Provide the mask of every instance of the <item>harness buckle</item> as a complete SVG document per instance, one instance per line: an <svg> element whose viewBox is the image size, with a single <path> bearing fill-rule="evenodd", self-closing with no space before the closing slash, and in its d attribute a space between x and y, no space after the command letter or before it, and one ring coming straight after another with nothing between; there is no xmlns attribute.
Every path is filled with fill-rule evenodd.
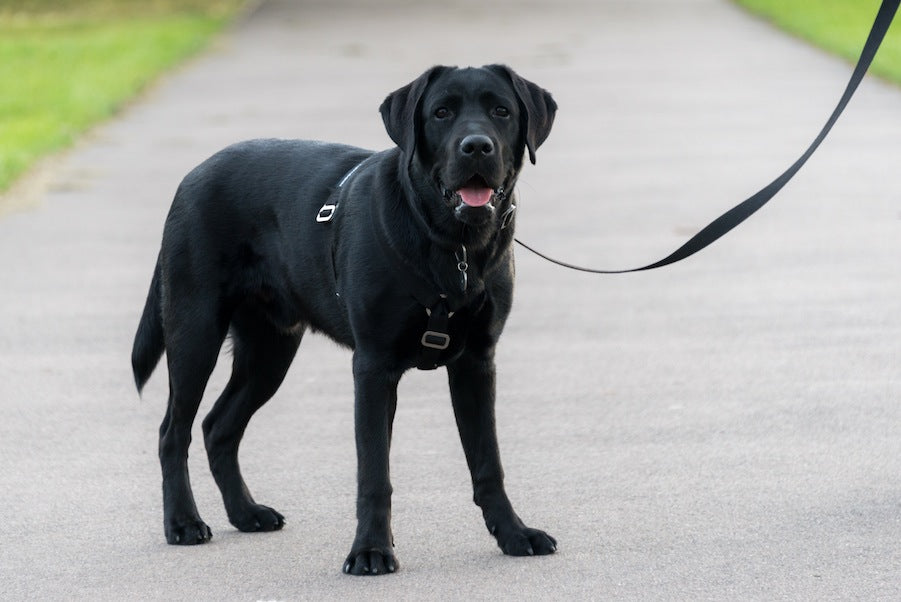
<svg viewBox="0 0 901 602"><path fill-rule="evenodd" d="M438 332L430 330L426 330L421 339L421 344L425 347L442 351L448 348L450 344L450 335L445 333Z"/></svg>
<svg viewBox="0 0 901 602"><path fill-rule="evenodd" d="M323 223L331 221L334 216L337 206L337 204L324 204L320 209L316 217L316 222Z"/></svg>

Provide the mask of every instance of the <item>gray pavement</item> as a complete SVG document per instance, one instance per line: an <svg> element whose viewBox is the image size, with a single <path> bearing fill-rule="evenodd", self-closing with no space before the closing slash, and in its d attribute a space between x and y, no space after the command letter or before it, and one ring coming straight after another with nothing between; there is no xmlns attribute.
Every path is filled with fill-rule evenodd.
<svg viewBox="0 0 901 602"><path fill-rule="evenodd" d="M322 338L309 336L280 394L250 423L241 464L257 498L287 515L285 531L260 535L239 534L228 525L196 431L191 464L198 505L216 535L209 546L168 547L163 540L156 431L164 410L167 378L161 367L139 401L132 385L128 355L172 195L182 175L218 148L239 139L267 136L320 138L382 149L389 144L376 110L383 97L433 64L507 63L553 92L561 107L555 129L521 179L517 234L529 243L568 260L615 268L642 265L670 251L708 221L779 174L813 138L845 86L851 69L717 0L393 3L269 1L204 54L173 74L58 161L36 206L0 218L0 598L129 600L472 599L898 599L901 595L901 181L901 91L869 77L826 144L788 187L760 214L701 255L665 270L622 277L596 277L565 271L518 251L516 304L499 352L499 426L509 490L524 520L557 536L561 550L552 558L503 558L474 507L442 374L412 372L402 382L392 458L395 534L402 571L388 578L356 579L339 573L355 527L350 355ZM201 413L223 387L228 367L219 363Z"/></svg>

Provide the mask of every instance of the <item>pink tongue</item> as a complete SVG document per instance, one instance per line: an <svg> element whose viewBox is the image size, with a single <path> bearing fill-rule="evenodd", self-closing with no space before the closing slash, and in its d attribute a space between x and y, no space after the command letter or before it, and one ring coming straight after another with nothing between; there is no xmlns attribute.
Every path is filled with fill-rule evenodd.
<svg viewBox="0 0 901 602"><path fill-rule="evenodd" d="M466 187L457 191L464 203L469 206L474 207L480 207L488 204L493 193L492 189L488 188L478 188Z"/></svg>

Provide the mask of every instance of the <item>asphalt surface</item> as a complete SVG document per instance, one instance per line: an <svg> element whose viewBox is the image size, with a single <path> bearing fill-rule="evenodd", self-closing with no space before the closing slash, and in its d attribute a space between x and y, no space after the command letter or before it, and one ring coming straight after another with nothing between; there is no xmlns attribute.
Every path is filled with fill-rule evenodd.
<svg viewBox="0 0 901 602"><path fill-rule="evenodd" d="M433 64L506 63L553 92L561 107L553 133L520 179L517 236L555 256L608 268L641 266L669 252L722 211L759 189L795 160L820 128L843 89L851 68L716 0L393 3L348 2L267 2L202 55L168 77L58 161L35 205L0 218L0 597L11 600L500 599L898 599L901 595L901 219L901 90L868 77L826 144L768 208L705 253L664 270L615 278L566 272L518 250L516 303L499 351L499 428L510 496L524 520L556 536L560 552L548 558L506 558L498 551L474 505L442 373L410 373L402 383L393 450L394 528L401 571L387 578L351 578L339 572L354 532L354 465L350 355L323 338L309 335L279 395L253 419L242 449L242 467L256 498L287 515L287 528L274 534L241 534L228 525L196 427L190 466L199 509L215 533L210 545L184 549L164 544L156 440L168 390L164 365L137 399L128 359L171 197L182 175L217 149L239 139L268 136L318 138L382 149L390 144L376 109L384 96ZM200 415L224 386L228 362L219 362Z"/></svg>

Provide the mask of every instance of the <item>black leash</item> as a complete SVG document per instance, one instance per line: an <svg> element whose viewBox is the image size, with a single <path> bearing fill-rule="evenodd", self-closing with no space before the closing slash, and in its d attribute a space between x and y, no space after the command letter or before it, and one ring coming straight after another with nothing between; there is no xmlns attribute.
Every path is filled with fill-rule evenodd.
<svg viewBox="0 0 901 602"><path fill-rule="evenodd" d="M518 244L542 258L558 265L579 271L602 274L617 274L650 270L669 265L682 260L704 249L743 222L775 196L791 179L813 154L825 138L847 105L867 71L893 19L901 0L883 0L851 78L837 106L817 137L800 158L776 179L758 192L720 216L670 255L654 263L638 268L619 270L605 270L582 267L554 259L515 239Z"/></svg>

